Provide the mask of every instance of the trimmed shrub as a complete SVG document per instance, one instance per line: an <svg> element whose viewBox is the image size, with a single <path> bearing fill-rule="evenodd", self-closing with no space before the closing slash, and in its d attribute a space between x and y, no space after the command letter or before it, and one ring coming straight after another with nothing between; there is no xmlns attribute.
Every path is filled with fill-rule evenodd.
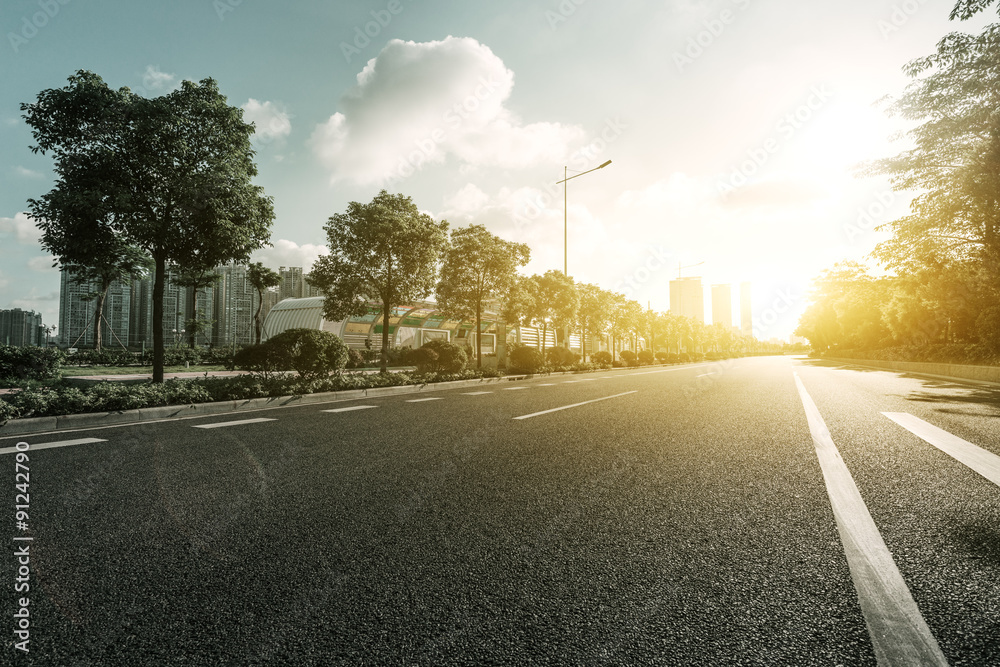
<svg viewBox="0 0 1000 667"><path fill-rule="evenodd" d="M624 350L619 353L620 360L629 366L639 366L638 359L636 353L630 350Z"/></svg>
<svg viewBox="0 0 1000 667"><path fill-rule="evenodd" d="M416 366L419 373L427 373L435 371L437 367L439 356L437 352L430 348L426 347L423 347L410 351L407 356L407 363Z"/></svg>
<svg viewBox="0 0 1000 667"><path fill-rule="evenodd" d="M655 358L662 363L669 363L671 356L668 352L661 351L655 353Z"/></svg>
<svg viewBox="0 0 1000 667"><path fill-rule="evenodd" d="M13 384L27 380L48 380L58 378L60 368L65 359L65 355L59 350L54 348L32 347L18 347L6 345L0 347L0 380L7 384Z"/></svg>
<svg viewBox="0 0 1000 667"><path fill-rule="evenodd" d="M346 365L347 368L363 368L366 364L364 357L358 350L352 348L348 350L348 357Z"/></svg>
<svg viewBox="0 0 1000 667"><path fill-rule="evenodd" d="M647 365L653 364L655 360L655 356L653 351L649 349L644 349L638 353L637 357L640 364Z"/></svg>
<svg viewBox="0 0 1000 667"><path fill-rule="evenodd" d="M995 353L1000 352L1000 306L990 306L983 310L976 319L976 331L979 339L984 348L990 352Z"/></svg>
<svg viewBox="0 0 1000 667"><path fill-rule="evenodd" d="M545 354L548 364L557 367L568 367L577 364L581 357L565 347L554 347L546 350Z"/></svg>
<svg viewBox="0 0 1000 667"><path fill-rule="evenodd" d="M432 370L434 372L457 373L461 372L466 366L468 358L464 348L454 343L441 340L432 340L422 346L418 349L425 349L430 350L437 354L436 362Z"/></svg>
<svg viewBox="0 0 1000 667"><path fill-rule="evenodd" d="M298 372L300 377L310 379L326 377L332 372L342 370L346 364L348 356L346 344L336 335L328 332L302 328L287 330L271 338L264 345L276 364L285 365Z"/></svg>
<svg viewBox="0 0 1000 667"><path fill-rule="evenodd" d="M508 355L508 362L511 372L516 373L523 373L530 374L538 372L544 365L541 352L536 348L523 345L512 345Z"/></svg>
<svg viewBox="0 0 1000 667"><path fill-rule="evenodd" d="M611 367L613 360L611 353L607 351L599 351L594 353L590 356L592 363L596 364L602 367Z"/></svg>

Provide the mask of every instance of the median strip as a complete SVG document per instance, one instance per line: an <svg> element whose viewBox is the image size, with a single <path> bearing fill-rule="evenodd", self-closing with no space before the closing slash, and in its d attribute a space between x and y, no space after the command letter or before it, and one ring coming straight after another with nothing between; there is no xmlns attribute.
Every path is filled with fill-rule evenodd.
<svg viewBox="0 0 1000 667"><path fill-rule="evenodd" d="M210 429L257 423L276 421L275 419L267 418L257 418L255 419L251 419L218 423L199 425L194 425L193 428Z"/></svg>
<svg viewBox="0 0 1000 667"><path fill-rule="evenodd" d="M102 442L107 442L106 440L93 438L76 439L44 443L30 445L30 450L35 451L44 449L70 446ZM0 455L10 454L19 451L16 447L0 448Z"/></svg>
<svg viewBox="0 0 1000 667"><path fill-rule="evenodd" d="M619 394L586 401L574 404L551 409L526 415L512 418L518 420L522 420L559 411L582 406L588 404L620 397L636 393L638 392L635 390Z"/></svg>
<svg viewBox="0 0 1000 667"><path fill-rule="evenodd" d="M908 413L883 412L882 414L923 440L934 446L1000 487L1000 457L929 423Z"/></svg>
<svg viewBox="0 0 1000 667"><path fill-rule="evenodd" d="M797 373L793 373L822 472L851 574L879 665L948 665L947 661L920 612L861 496L854 480L835 445L824 420Z"/></svg>

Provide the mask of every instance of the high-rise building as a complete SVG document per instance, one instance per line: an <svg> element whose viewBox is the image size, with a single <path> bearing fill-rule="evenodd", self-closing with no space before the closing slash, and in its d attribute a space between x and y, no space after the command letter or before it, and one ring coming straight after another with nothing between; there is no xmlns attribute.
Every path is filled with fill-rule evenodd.
<svg viewBox="0 0 1000 667"><path fill-rule="evenodd" d="M750 282L743 282L740 286L741 328L741 333L745 336L753 336L752 308L751 301L751 288L752 286Z"/></svg>
<svg viewBox="0 0 1000 667"><path fill-rule="evenodd" d="M278 288L279 300L287 298L300 298L304 296L305 281L303 275L303 269L300 267L287 267L281 266L278 271L281 281Z"/></svg>
<svg viewBox="0 0 1000 667"><path fill-rule="evenodd" d="M213 340L214 345L219 346L248 345L254 343L254 316L258 300L257 293L247 277L248 266L227 265L217 268L221 279L216 283L214 301L214 312L215 326Z"/></svg>
<svg viewBox="0 0 1000 667"><path fill-rule="evenodd" d="M46 337L42 323L41 315L32 311L24 311L19 308L14 308L9 310L0 310L0 344L22 347L27 346L37 346L44 345Z"/></svg>
<svg viewBox="0 0 1000 667"><path fill-rule="evenodd" d="M86 348L95 346L94 325L95 294L99 289L99 283L95 280L77 280L70 271L62 270L61 277L59 319L59 341L64 346ZM116 280L110 285L105 299L101 329L102 345L108 347L122 347L127 345L129 339L131 296L131 288L126 282Z"/></svg>
<svg viewBox="0 0 1000 667"><path fill-rule="evenodd" d="M704 294L700 277L688 277L670 281L670 311L675 314L692 318L704 324Z"/></svg>
<svg viewBox="0 0 1000 667"><path fill-rule="evenodd" d="M727 284L717 284L712 286L712 324L722 324L728 332L732 327L732 294L731 285Z"/></svg>

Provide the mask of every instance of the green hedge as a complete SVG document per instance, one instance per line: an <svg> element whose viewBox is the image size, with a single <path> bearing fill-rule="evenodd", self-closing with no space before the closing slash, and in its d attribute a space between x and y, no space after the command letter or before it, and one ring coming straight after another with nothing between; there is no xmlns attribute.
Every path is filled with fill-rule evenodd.
<svg viewBox="0 0 1000 667"><path fill-rule="evenodd" d="M65 355L59 350L55 348L31 347L22 347L3 345L0 349L0 383L4 386L12 386L22 382L31 380L42 381L60 378L60 369L65 359Z"/></svg>

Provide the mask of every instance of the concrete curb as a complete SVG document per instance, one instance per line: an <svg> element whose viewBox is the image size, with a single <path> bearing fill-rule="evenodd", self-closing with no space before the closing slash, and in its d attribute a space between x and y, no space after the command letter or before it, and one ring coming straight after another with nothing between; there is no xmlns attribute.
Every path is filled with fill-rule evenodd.
<svg viewBox="0 0 1000 667"><path fill-rule="evenodd" d="M575 375L599 372L637 370L633 367L616 368L506 376L414 385L405 385L364 389L355 389L313 394L259 398L236 401L165 406L101 413L87 413L11 420L0 426L0 437L27 435L63 430L97 428L175 419L182 419L317 404L412 393L430 392L466 386L473 386L560 375ZM654 366L682 366L687 364L654 364Z"/></svg>
<svg viewBox="0 0 1000 667"><path fill-rule="evenodd" d="M0 436L26 435L52 431L113 426L171 419L191 418L304 405L328 403L400 394L430 392L466 386L475 386L521 380L533 376L520 375L501 377L451 381L418 385L405 385L364 389L354 389L313 394L249 399L237 401L165 406L101 413L90 413L11 420L0 427Z"/></svg>
<svg viewBox="0 0 1000 667"><path fill-rule="evenodd" d="M870 360L828 357L819 357L818 360L842 363L882 370L919 375L937 379L975 383L995 387L1000 387L1000 367L975 365L920 362Z"/></svg>

